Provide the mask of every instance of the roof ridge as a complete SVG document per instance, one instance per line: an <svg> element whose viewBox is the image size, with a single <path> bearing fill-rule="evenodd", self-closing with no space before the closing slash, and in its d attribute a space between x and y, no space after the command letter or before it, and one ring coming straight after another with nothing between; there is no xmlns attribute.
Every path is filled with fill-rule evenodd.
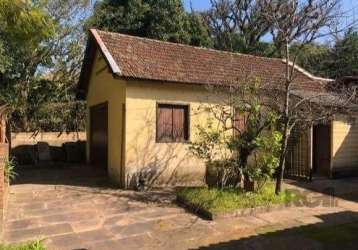
<svg viewBox="0 0 358 250"><path fill-rule="evenodd" d="M101 33L108 33L113 34L119 36L128 37L137 39L144 40L152 42L161 43L178 46L190 48L202 50L211 51L218 53L234 55L239 56L251 57L255 58L273 60L282 62L282 58L278 58L261 56L254 55L241 53L239 52L233 52L215 49L211 48L196 46L186 44L170 42L168 41L164 41L156 39L149 38L131 35L126 34L122 33L106 31L96 29L92 29L95 30Z"/></svg>

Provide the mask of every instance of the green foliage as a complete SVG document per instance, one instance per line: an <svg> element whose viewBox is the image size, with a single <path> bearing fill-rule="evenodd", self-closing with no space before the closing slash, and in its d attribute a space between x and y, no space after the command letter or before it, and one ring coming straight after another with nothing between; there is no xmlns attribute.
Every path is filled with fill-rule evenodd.
<svg viewBox="0 0 358 250"><path fill-rule="evenodd" d="M4 51L5 51L6 67L3 64L1 68L6 68L7 70L2 72L4 79L13 80L26 77L26 75L36 72L37 63L35 63L33 59L41 55L41 61L46 62L50 59L46 52L46 46L43 45L54 35L55 29L55 24L49 15L47 15L43 9L43 5L44 1L0 0L0 21L1 25L0 30L1 43Z"/></svg>
<svg viewBox="0 0 358 250"><path fill-rule="evenodd" d="M38 240L36 241L34 241L21 244L17 245L13 244L10 245L0 244L0 250L46 250L46 248L42 242L43 241Z"/></svg>
<svg viewBox="0 0 358 250"><path fill-rule="evenodd" d="M199 46L210 46L211 44L207 29L201 17L194 13L190 14L186 13L181 0L107 0L96 3L93 16L87 21L87 27L93 27L104 30L151 38L162 40Z"/></svg>
<svg viewBox="0 0 358 250"><path fill-rule="evenodd" d="M234 122L233 131L236 135L231 137L227 145L230 150L238 153L238 161L241 169L247 168L247 161L249 156L256 151L260 151L263 153L266 151L264 147L265 138L268 136L266 130L271 130L273 125L276 123L277 117L275 113L271 110L266 109L262 97L259 93L260 89L260 81L257 79L253 79L253 81L243 85L239 91L233 95L234 100L232 104L235 110L232 120L235 121L239 116L244 125L242 127ZM274 133L269 136L276 135Z"/></svg>
<svg viewBox="0 0 358 250"><path fill-rule="evenodd" d="M68 130L84 128L75 124L84 124L83 115L79 116L74 110L79 106L75 100L75 87L78 81L82 58L84 39L84 35L80 23L82 18L79 14L89 1L63 0L56 1L50 0L30 1L14 0L0 0L0 58L0 103L8 104L12 113L10 119L13 131ZM52 106L59 106L63 107L47 114L41 112ZM40 117L48 120L36 120ZM70 119L67 114L73 114Z"/></svg>
<svg viewBox="0 0 358 250"><path fill-rule="evenodd" d="M279 165L279 156L281 147L282 135L279 131L271 131L271 133L263 135L257 138L255 142L257 146L257 150L254 152L255 164L245 168L244 173L249 179L253 181L264 182L270 179L274 174L276 170Z"/></svg>
<svg viewBox="0 0 358 250"><path fill-rule="evenodd" d="M209 185L213 186L213 177L219 177L217 181L217 187L236 186L238 182L233 184L231 180L235 179L238 181L240 176L244 176L252 180L266 181L272 177L279 161L279 154L282 137L280 133L273 129L277 121L277 115L266 106L265 99L260 93L260 81L257 79L252 79L245 83L236 84L225 90L220 89L225 93L220 93L223 97L223 102L212 106L201 108L204 112L208 112L209 118L206 124L200 124L196 126L197 131L196 140L192 142L189 147L189 151L198 157L205 160L209 171L206 173L212 173ZM254 157L254 161L249 159Z"/></svg>
<svg viewBox="0 0 358 250"><path fill-rule="evenodd" d="M186 29L189 35L190 39L189 45L190 44L191 45L210 48L213 47L213 42L209 35L208 27L205 24L205 22L203 18L199 13L194 12L187 14L188 16L188 22L187 26L188 26Z"/></svg>
<svg viewBox="0 0 358 250"><path fill-rule="evenodd" d="M31 53L31 51L39 48L41 43L42 43L53 36L55 31L55 24L49 15L43 9L45 1L33 1L11 0L0 0L0 19L2 24L1 33L6 35L7 46L16 49L14 52L19 50L23 53Z"/></svg>
<svg viewBox="0 0 358 250"><path fill-rule="evenodd" d="M328 72L330 71L327 65L330 55L330 49L327 45L309 44L302 47L300 44L293 44L291 47L291 52L295 57L297 54L297 64L309 72L317 76L328 77L330 73Z"/></svg>
<svg viewBox="0 0 358 250"><path fill-rule="evenodd" d="M239 209L251 208L276 204L286 204L290 202L294 202L303 198L301 196L293 192L287 190L276 195L274 191L274 183L269 182L258 192L255 193L247 192L241 189L223 189L211 188L209 189L204 187L192 188L185 188L177 190L177 196L187 202L201 208L213 213L232 212Z"/></svg>
<svg viewBox="0 0 358 250"><path fill-rule="evenodd" d="M225 141L225 135L218 130L213 128L213 120L209 118L207 122L206 126L198 125L195 126L197 130L197 137L196 135L197 140L193 142L189 145L189 150L196 156L208 162L212 162L216 159L226 158L227 154L223 150L225 147L226 142Z"/></svg>
<svg viewBox="0 0 358 250"><path fill-rule="evenodd" d="M18 174L15 171L15 167L16 169L17 164L14 158L5 161L4 171L4 175L7 182L10 183L16 178Z"/></svg>
<svg viewBox="0 0 358 250"><path fill-rule="evenodd" d="M342 39L338 40L332 50L329 62L328 61L327 65L329 69L328 76L332 78L337 78L345 76L358 76L358 32L353 30L349 30Z"/></svg>
<svg viewBox="0 0 358 250"><path fill-rule="evenodd" d="M236 186L239 174L238 171L238 165L236 160L233 156L233 152L228 147L229 142L232 140L232 136L221 132L217 127L214 127L214 120L209 118L207 122L206 126L198 125L196 127L197 131L196 140L189 145L189 150L191 153L199 158L204 159L206 163L206 183L211 187L223 188L229 186Z"/></svg>
<svg viewBox="0 0 358 250"><path fill-rule="evenodd" d="M309 71L309 72L318 76L326 77L334 79L346 76L354 76L358 75L358 32L350 29L344 36L343 38L337 40L335 44L331 47L325 45L309 44L311 45L300 46L300 44L295 44L290 48L293 55L299 54L297 62L300 66Z"/></svg>

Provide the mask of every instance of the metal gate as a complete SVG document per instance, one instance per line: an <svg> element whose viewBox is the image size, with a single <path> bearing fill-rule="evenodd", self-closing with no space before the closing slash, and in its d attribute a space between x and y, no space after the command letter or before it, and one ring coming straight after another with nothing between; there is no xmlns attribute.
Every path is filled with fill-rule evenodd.
<svg viewBox="0 0 358 250"><path fill-rule="evenodd" d="M308 180L312 179L311 146L311 132L310 128L305 131L298 131L294 129L291 136L288 147L288 153L286 158L285 175L286 178L296 178Z"/></svg>

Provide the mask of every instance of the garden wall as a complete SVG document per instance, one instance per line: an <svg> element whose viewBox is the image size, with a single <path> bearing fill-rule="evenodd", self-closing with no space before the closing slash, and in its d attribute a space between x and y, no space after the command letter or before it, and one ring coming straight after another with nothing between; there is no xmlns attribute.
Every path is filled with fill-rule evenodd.
<svg viewBox="0 0 358 250"><path fill-rule="evenodd" d="M63 162L81 162L85 160L85 150L86 132L74 132L66 133L54 132L32 133L27 133L24 132L20 133L11 133L11 155L15 157L16 161L21 165L36 164L42 161Z"/></svg>

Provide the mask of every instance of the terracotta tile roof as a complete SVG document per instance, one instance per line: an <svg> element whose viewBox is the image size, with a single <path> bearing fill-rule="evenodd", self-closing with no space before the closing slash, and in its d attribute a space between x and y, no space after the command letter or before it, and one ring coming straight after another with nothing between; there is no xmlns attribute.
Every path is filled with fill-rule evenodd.
<svg viewBox="0 0 358 250"><path fill-rule="evenodd" d="M141 79L145 79L194 84L224 84L243 81L249 77L259 77L263 83L282 83L285 75L285 63L280 59L268 58L242 54L237 53L233 53L166 42L120 34L107 32L96 30L91 30L91 34L112 68L113 73L122 77ZM303 70L298 68L295 72L294 86L308 90L321 90L323 83Z"/></svg>

